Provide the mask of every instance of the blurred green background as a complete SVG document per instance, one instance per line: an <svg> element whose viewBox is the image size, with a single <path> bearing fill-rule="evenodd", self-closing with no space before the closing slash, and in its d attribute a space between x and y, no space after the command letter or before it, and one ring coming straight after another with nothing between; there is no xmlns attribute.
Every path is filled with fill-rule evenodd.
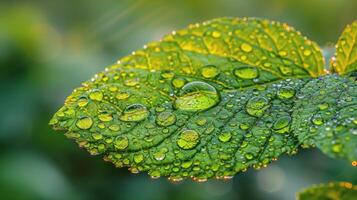
<svg viewBox="0 0 357 200"><path fill-rule="evenodd" d="M323 46L331 46L337 39L344 26L357 18L357 0L219 0L140 0L136 1L122 0L100 1L76 0L48 1L50 0L14 1L0 1L0 156L0 198L5 200L10 199L34 199L38 200L77 199L169 199L173 200L180 199L294 199L295 192L312 184L336 180L357 183L356 169L349 162L331 159L323 155L317 150L302 150L294 157L283 156L267 168L257 171L251 169L245 173L239 174L229 181L209 181L205 183L196 183L189 180L173 184L163 178L152 180L146 174L132 175L125 169L117 169L109 163L103 162L100 156L91 156L71 141L65 138L62 133L55 132L47 125L51 116L62 104L67 95L82 82L123 56L151 41L159 38L172 30L182 28L188 24L223 16L249 16L264 17L289 23L311 39Z"/></svg>

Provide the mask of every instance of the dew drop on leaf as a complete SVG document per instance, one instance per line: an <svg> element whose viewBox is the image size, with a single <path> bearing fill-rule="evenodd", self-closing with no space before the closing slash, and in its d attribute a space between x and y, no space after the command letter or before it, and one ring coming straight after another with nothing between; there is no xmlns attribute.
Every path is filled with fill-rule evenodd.
<svg viewBox="0 0 357 200"><path fill-rule="evenodd" d="M133 79L128 79L124 81L124 85L131 87L135 86L139 84L139 80L135 78Z"/></svg>
<svg viewBox="0 0 357 200"><path fill-rule="evenodd" d="M127 148L129 144L129 141L127 137L125 136L120 136L116 138L114 142L114 145L116 149L123 150Z"/></svg>
<svg viewBox="0 0 357 200"><path fill-rule="evenodd" d="M202 126L206 124L207 120L204 118L200 118L196 120L196 124L200 126Z"/></svg>
<svg viewBox="0 0 357 200"><path fill-rule="evenodd" d="M289 99L295 96L296 90L295 92L294 88L287 86L285 87L283 87L278 90L277 95L280 99Z"/></svg>
<svg viewBox="0 0 357 200"><path fill-rule="evenodd" d="M158 115L156 119L156 123L160 126L166 127L172 125L176 122L176 117L172 112L168 111L164 112L163 112Z"/></svg>
<svg viewBox="0 0 357 200"><path fill-rule="evenodd" d="M167 70L163 71L161 74L161 77L165 79L172 79L173 78L175 74L171 71L165 71Z"/></svg>
<svg viewBox="0 0 357 200"><path fill-rule="evenodd" d="M206 65L208 66L204 66L201 70L201 73L203 77L208 78L215 78L219 73L219 71L217 67L213 65Z"/></svg>
<svg viewBox="0 0 357 200"><path fill-rule="evenodd" d="M192 149L198 144L200 139L199 135L196 131L192 130L185 130L181 132L177 140L177 145L181 148L186 150L191 149Z"/></svg>
<svg viewBox="0 0 357 200"><path fill-rule="evenodd" d="M212 37L217 38L219 38L221 35L221 33L217 31L213 31L212 33Z"/></svg>
<svg viewBox="0 0 357 200"><path fill-rule="evenodd" d="M154 153L153 156L155 159L155 160L160 161L164 160L166 156L165 151L160 150L160 151Z"/></svg>
<svg viewBox="0 0 357 200"><path fill-rule="evenodd" d="M104 137L99 133L93 133L92 135L93 139L98 140L102 139Z"/></svg>
<svg viewBox="0 0 357 200"><path fill-rule="evenodd" d="M287 52L285 51L280 51L278 52L280 56L284 57L287 56Z"/></svg>
<svg viewBox="0 0 357 200"><path fill-rule="evenodd" d="M161 175L160 171L158 171L154 170L156 171L151 171L147 174L149 174L151 178L156 179L160 177Z"/></svg>
<svg viewBox="0 0 357 200"><path fill-rule="evenodd" d="M246 79L254 79L258 77L259 75L258 69L254 67L248 66L242 66L244 67L239 67L235 69L234 70L233 72L235 76L239 77L237 78Z"/></svg>
<svg viewBox="0 0 357 200"><path fill-rule="evenodd" d="M243 130L246 130L250 128L249 124L245 123L243 123L239 125L239 128Z"/></svg>
<svg viewBox="0 0 357 200"><path fill-rule="evenodd" d="M78 106L80 107L84 107L88 104L88 100L87 97L80 97L77 103Z"/></svg>
<svg viewBox="0 0 357 200"><path fill-rule="evenodd" d="M184 79L180 78L174 78L172 81L172 85L176 88L181 88L185 85L186 81Z"/></svg>
<svg viewBox="0 0 357 200"><path fill-rule="evenodd" d="M333 144L332 147L332 151L336 153L337 153L341 152L342 146L341 144L337 143L335 144Z"/></svg>
<svg viewBox="0 0 357 200"><path fill-rule="evenodd" d="M100 122L97 126L101 129L104 129L105 128L105 124L101 123Z"/></svg>
<svg viewBox="0 0 357 200"><path fill-rule="evenodd" d="M120 120L125 121L132 122L139 121L143 120L148 117L149 113L148 109L144 105L140 104L133 104L128 106L127 106L120 117Z"/></svg>
<svg viewBox="0 0 357 200"><path fill-rule="evenodd" d="M100 101L103 99L103 93L99 90L92 90L90 94L89 93L89 98L93 100Z"/></svg>
<svg viewBox="0 0 357 200"><path fill-rule="evenodd" d="M189 161L186 161L181 164L181 167L186 169L190 167L193 163L190 159Z"/></svg>
<svg viewBox="0 0 357 200"><path fill-rule="evenodd" d="M280 68L279 66L279 71L284 75L292 75L292 68L290 67L285 66L281 66Z"/></svg>
<svg viewBox="0 0 357 200"><path fill-rule="evenodd" d="M312 117L312 123L316 125L322 125L324 122L322 117L320 116L322 115L317 115L319 114L315 115Z"/></svg>
<svg viewBox="0 0 357 200"><path fill-rule="evenodd" d="M156 112L161 112L165 111L166 108L161 106L157 106L155 109Z"/></svg>
<svg viewBox="0 0 357 200"><path fill-rule="evenodd" d="M222 142L228 142L231 138L232 136L230 132L225 132L221 133L218 137L218 139Z"/></svg>
<svg viewBox="0 0 357 200"><path fill-rule="evenodd" d="M280 133L284 133L289 131L289 127L288 127L291 121L291 117L289 116L285 116L278 118L273 125L273 129Z"/></svg>
<svg viewBox="0 0 357 200"><path fill-rule="evenodd" d="M135 155L134 155L133 159L135 163L139 163L143 161L144 160L144 156L141 154L137 154Z"/></svg>
<svg viewBox="0 0 357 200"><path fill-rule="evenodd" d="M220 98L217 90L211 85L207 83L199 81L196 81L188 83L180 90L179 96L176 98L175 103L175 108L178 109L188 111L200 111L205 110L214 106L220 101Z"/></svg>
<svg viewBox="0 0 357 200"><path fill-rule="evenodd" d="M269 103L267 99L263 97L260 97L256 96L258 97L253 97L250 99L249 100L246 106L246 109L247 113L253 116L258 117L262 116L267 108L269 107Z"/></svg>
<svg viewBox="0 0 357 200"><path fill-rule="evenodd" d="M112 115L110 113L106 112L103 112L98 115L99 120L103 121L104 122L112 121L113 119Z"/></svg>
<svg viewBox="0 0 357 200"><path fill-rule="evenodd" d="M111 131L119 131L120 129L119 125L115 124L113 124L108 127Z"/></svg>
<svg viewBox="0 0 357 200"><path fill-rule="evenodd" d="M126 99L131 95L129 93L125 92L119 92L116 96L116 97L118 100L122 100Z"/></svg>
<svg viewBox="0 0 357 200"><path fill-rule="evenodd" d="M312 53L311 50L307 49L303 51L303 55L306 56L312 55L310 54Z"/></svg>
<svg viewBox="0 0 357 200"><path fill-rule="evenodd" d="M246 154L245 155L246 159L250 160L253 159L253 155L249 153L248 153Z"/></svg>
<svg viewBox="0 0 357 200"><path fill-rule="evenodd" d="M248 44L247 43L243 43L241 46L242 51L247 52L248 53L252 51L252 47Z"/></svg>
<svg viewBox="0 0 357 200"><path fill-rule="evenodd" d="M329 104L327 103L322 103L318 105L319 109L322 110L326 110L329 106Z"/></svg>
<svg viewBox="0 0 357 200"><path fill-rule="evenodd" d="M86 117L88 116L84 117L83 117L77 120L79 121L76 122L76 126L81 129L85 130L90 128L92 126L93 122L92 118L90 117Z"/></svg>

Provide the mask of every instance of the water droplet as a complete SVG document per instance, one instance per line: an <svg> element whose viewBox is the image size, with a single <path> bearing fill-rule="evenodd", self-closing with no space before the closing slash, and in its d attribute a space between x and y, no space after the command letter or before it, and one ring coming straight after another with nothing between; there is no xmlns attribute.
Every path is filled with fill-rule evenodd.
<svg viewBox="0 0 357 200"><path fill-rule="evenodd" d="M285 51L279 51L279 55L283 57L287 56L287 52Z"/></svg>
<svg viewBox="0 0 357 200"><path fill-rule="evenodd" d="M105 124L101 123L100 124L99 122L98 127L102 129L105 128Z"/></svg>
<svg viewBox="0 0 357 200"><path fill-rule="evenodd" d="M149 114L149 112L145 106L141 104L134 104L127 106L120 117L120 120L125 121L131 122L135 121L139 121L143 120L147 118Z"/></svg>
<svg viewBox="0 0 357 200"><path fill-rule="evenodd" d="M57 118L52 118L49 123L49 125L54 125L58 123L59 122Z"/></svg>
<svg viewBox="0 0 357 200"><path fill-rule="evenodd" d="M177 140L177 145L181 148L186 150L191 149L192 149L198 144L200 139L199 135L196 131L192 130L186 130L181 132Z"/></svg>
<svg viewBox="0 0 357 200"><path fill-rule="evenodd" d="M217 31L213 31L212 33L212 37L217 38L219 38L221 35L221 33Z"/></svg>
<svg viewBox="0 0 357 200"><path fill-rule="evenodd" d="M320 116L322 115L316 114L318 115L314 115L312 118L312 123L316 125L322 125L324 122L322 117Z"/></svg>
<svg viewBox="0 0 357 200"><path fill-rule="evenodd" d="M77 104L79 107L83 107L87 105L88 104L88 100L87 97L80 97L77 103Z"/></svg>
<svg viewBox="0 0 357 200"><path fill-rule="evenodd" d="M118 100L122 100L126 99L131 95L129 93L125 92L119 92L116 96L116 97Z"/></svg>
<svg viewBox="0 0 357 200"><path fill-rule="evenodd" d="M176 78L172 80L172 84L175 88L179 88L183 87L186 82L186 80L181 78Z"/></svg>
<svg viewBox="0 0 357 200"><path fill-rule="evenodd" d="M295 96L296 91L291 87L287 86L286 87L282 87L278 90L277 94L278 98L283 99L289 99Z"/></svg>
<svg viewBox="0 0 357 200"><path fill-rule="evenodd" d="M166 127L172 125L176 122L176 117L172 112L166 111L167 112L163 112L158 115L156 119L156 123L160 126Z"/></svg>
<svg viewBox="0 0 357 200"><path fill-rule="evenodd" d="M245 157L249 160L253 159L253 155L249 153L248 153L244 155L246 156Z"/></svg>
<svg viewBox="0 0 357 200"><path fill-rule="evenodd" d="M269 103L267 99L263 97L254 97L250 99L249 98L248 104L247 102L246 109L247 113L253 116L259 117L263 115L265 111L269 106Z"/></svg>
<svg viewBox="0 0 357 200"><path fill-rule="evenodd" d="M218 139L222 142L228 142L231 138L232 136L230 132L223 132L225 133L221 133L218 137Z"/></svg>
<svg viewBox="0 0 357 200"><path fill-rule="evenodd" d="M204 118L199 118L196 120L196 124L200 126L202 126L206 124L207 120Z"/></svg>
<svg viewBox="0 0 357 200"><path fill-rule="evenodd" d="M135 163L139 163L143 161L144 160L144 156L141 154L137 154L135 155L134 155L133 159Z"/></svg>
<svg viewBox="0 0 357 200"><path fill-rule="evenodd" d="M93 122L92 118L88 117L84 117L80 118L76 123L76 126L81 129L85 130L90 128L92 126Z"/></svg>
<svg viewBox="0 0 357 200"><path fill-rule="evenodd" d="M292 75L292 71L293 73L292 68L283 66L282 66L280 67L279 68L280 72L284 75Z"/></svg>
<svg viewBox="0 0 357 200"><path fill-rule="evenodd" d="M241 66L243 67L239 67L235 69L234 70L233 72L235 76L239 77L237 78L246 79L254 79L258 77L259 73L257 68L249 66Z"/></svg>
<svg viewBox="0 0 357 200"><path fill-rule="evenodd" d="M288 126L289 125L291 121L291 117L289 116L285 116L278 118L273 125L273 129L275 130L279 130L284 128Z"/></svg>
<svg viewBox="0 0 357 200"><path fill-rule="evenodd" d="M100 101L103 99L103 93L99 90L92 90L90 94L89 93L89 98L93 100Z"/></svg>
<svg viewBox="0 0 357 200"><path fill-rule="evenodd" d="M64 117L64 113L65 112L59 111L56 113L57 117Z"/></svg>
<svg viewBox="0 0 357 200"><path fill-rule="evenodd" d="M201 73L203 77L208 78L215 78L219 73L219 71L217 67L213 65L206 65L208 66L204 66L201 70Z"/></svg>
<svg viewBox="0 0 357 200"><path fill-rule="evenodd" d="M161 175L160 171L158 171L154 170L156 171L150 171L149 174L151 177L151 178L156 179L160 177Z"/></svg>
<svg viewBox="0 0 357 200"><path fill-rule="evenodd" d="M190 161L186 161L181 164L181 167L186 169L190 167L193 163L193 162L189 160Z"/></svg>
<svg viewBox="0 0 357 200"><path fill-rule="evenodd" d="M329 104L327 103L322 103L318 105L319 109L322 110L326 110L329 106Z"/></svg>
<svg viewBox="0 0 357 200"><path fill-rule="evenodd" d="M161 161L164 159L165 159L166 155L165 152L161 151L157 151L159 152L155 152L153 155L154 158L156 159L154 160Z"/></svg>
<svg viewBox="0 0 357 200"><path fill-rule="evenodd" d="M273 65L271 63L267 62L266 62L262 65L265 67L271 67Z"/></svg>
<svg viewBox="0 0 357 200"><path fill-rule="evenodd" d="M174 72L170 71L164 71L161 73L161 77L167 79L172 79L174 76L175 75Z"/></svg>
<svg viewBox="0 0 357 200"><path fill-rule="evenodd" d="M248 44L247 43L243 43L241 46L241 48L243 51L248 53L252 51L252 47Z"/></svg>
<svg viewBox="0 0 357 200"><path fill-rule="evenodd" d="M165 107L161 107L160 105L154 109L156 110L154 111L158 112L162 112L166 110L166 108Z"/></svg>
<svg viewBox="0 0 357 200"><path fill-rule="evenodd" d="M93 139L98 140L102 139L104 137L99 133L93 133L92 135Z"/></svg>
<svg viewBox="0 0 357 200"><path fill-rule="evenodd" d="M124 81L124 85L131 87L135 86L139 84L139 79L135 78L133 79L128 79Z"/></svg>
<svg viewBox="0 0 357 200"><path fill-rule="evenodd" d="M243 123L239 125L240 129L245 130L246 130L250 128L249 124Z"/></svg>
<svg viewBox="0 0 357 200"><path fill-rule="evenodd" d="M120 129L119 125L115 124L113 124L108 127L108 128L113 131L119 131Z"/></svg>
<svg viewBox="0 0 357 200"><path fill-rule="evenodd" d="M102 112L102 113L98 115L99 120L104 121L102 122L107 122L113 120L113 118L111 114L107 112Z"/></svg>
<svg viewBox="0 0 357 200"><path fill-rule="evenodd" d="M179 94L179 95L175 101L175 108L187 111L200 111L205 110L214 106L221 100L217 91L214 87L207 83L199 81L195 81L187 84L182 88Z"/></svg>
<svg viewBox="0 0 357 200"><path fill-rule="evenodd" d="M116 148L120 150L123 150L127 148L129 144L129 141L127 137L123 136L120 136L116 138L114 142L115 149Z"/></svg>
<svg viewBox="0 0 357 200"><path fill-rule="evenodd" d="M336 153L337 153L341 152L342 148L342 145L338 143L334 144L332 146L332 151Z"/></svg>
<svg viewBox="0 0 357 200"><path fill-rule="evenodd" d="M115 86L110 86L109 89L109 91L114 92L118 91L118 88Z"/></svg>
<svg viewBox="0 0 357 200"><path fill-rule="evenodd" d="M306 56L312 55L310 54L312 53L311 50L307 49L306 49L303 51L303 55Z"/></svg>

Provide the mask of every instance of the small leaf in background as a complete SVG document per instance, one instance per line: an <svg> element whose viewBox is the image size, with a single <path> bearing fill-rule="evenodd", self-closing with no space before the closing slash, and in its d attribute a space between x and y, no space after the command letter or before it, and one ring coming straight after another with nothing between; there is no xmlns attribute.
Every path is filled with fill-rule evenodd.
<svg viewBox="0 0 357 200"><path fill-rule="evenodd" d="M321 184L313 186L302 191L297 194L297 200L355 200L357 196L357 186L350 184L352 183L344 182L337 182L339 183L335 183Z"/></svg>
<svg viewBox="0 0 357 200"><path fill-rule="evenodd" d="M336 48L336 56L332 58L332 62L333 71L337 72L339 74L346 74L357 70L357 21L355 21L351 24L347 26L344 30L337 43Z"/></svg>

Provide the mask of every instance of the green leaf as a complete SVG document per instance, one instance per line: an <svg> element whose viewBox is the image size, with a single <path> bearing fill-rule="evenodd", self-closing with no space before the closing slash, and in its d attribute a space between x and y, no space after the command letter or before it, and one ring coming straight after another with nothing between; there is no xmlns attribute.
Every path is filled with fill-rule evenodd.
<svg viewBox="0 0 357 200"><path fill-rule="evenodd" d="M346 74L357 70L357 20L356 20L345 28L337 43L336 48L336 56L332 58L332 65L333 71L338 73L339 74Z"/></svg>
<svg viewBox="0 0 357 200"><path fill-rule="evenodd" d="M350 184L352 183L344 182L338 182L340 183L335 183L321 184L313 186L304 190L297 194L297 200L352 200L356 199L357 193L357 186Z"/></svg>
<svg viewBox="0 0 357 200"><path fill-rule="evenodd" d="M128 167L134 173L147 170L152 177L167 176L176 181L189 176L200 181L211 177L228 178L250 167L261 168L285 153L295 154L300 143L291 126L294 122L293 113L294 104L300 100L299 95L313 78L323 74L323 57L318 46L287 25L260 19L244 19L222 18L190 26L166 36L159 42L150 43L143 48L124 58L75 90L67 99L64 106L57 112L50 122L54 128L67 131L66 136L75 140L81 147L85 147L91 154L102 154L106 160L112 162L118 167ZM325 76L320 79L330 79L335 76Z"/></svg>
<svg viewBox="0 0 357 200"><path fill-rule="evenodd" d="M311 80L300 90L299 96L299 100L295 102L293 109L293 121L292 128L298 140L306 146L316 146L329 156L337 158L345 158L351 161L357 160L357 110L357 89L355 80L352 78L341 77L337 75L330 75Z"/></svg>

